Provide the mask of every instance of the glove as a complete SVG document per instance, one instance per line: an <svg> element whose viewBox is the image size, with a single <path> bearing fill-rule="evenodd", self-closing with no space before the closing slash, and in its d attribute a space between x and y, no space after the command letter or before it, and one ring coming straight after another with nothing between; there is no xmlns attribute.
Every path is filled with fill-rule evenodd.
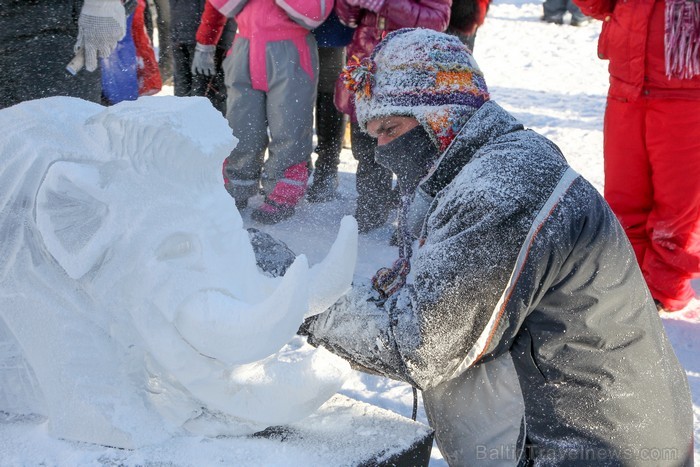
<svg viewBox="0 0 700 467"><path fill-rule="evenodd" d="M194 56L192 61L191 70L192 74L201 74L207 76L212 76L216 74L215 57L216 45L207 45L196 43Z"/></svg>
<svg viewBox="0 0 700 467"><path fill-rule="evenodd" d="M399 258L394 263L391 268L381 268L372 279L372 288L379 293L381 303L405 285L407 277L410 271L410 264L408 260L404 258Z"/></svg>
<svg viewBox="0 0 700 467"><path fill-rule="evenodd" d="M277 277L284 275L286 271L296 258L295 253L283 242L266 233L253 228L248 228L247 230L254 253L257 266L270 276Z"/></svg>
<svg viewBox="0 0 700 467"><path fill-rule="evenodd" d="M386 0L347 0L348 4L365 9L378 13L382 9L384 5Z"/></svg>
<svg viewBox="0 0 700 467"><path fill-rule="evenodd" d="M97 56L107 58L115 49L119 40L124 37L126 30L126 20L124 8L120 0L85 0L79 18L79 29L77 41L74 48L76 54L83 52L87 71L94 71L97 67Z"/></svg>

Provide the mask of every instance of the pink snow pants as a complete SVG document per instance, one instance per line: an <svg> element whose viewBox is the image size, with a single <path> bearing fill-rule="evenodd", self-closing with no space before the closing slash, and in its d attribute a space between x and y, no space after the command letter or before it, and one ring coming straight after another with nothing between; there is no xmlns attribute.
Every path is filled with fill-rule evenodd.
<svg viewBox="0 0 700 467"><path fill-rule="evenodd" d="M604 123L604 166L605 176L604 195L628 235L652 296L670 311L682 308L695 296L690 284L691 279L700 276L700 100L641 98L633 102L624 102L608 98Z"/></svg>

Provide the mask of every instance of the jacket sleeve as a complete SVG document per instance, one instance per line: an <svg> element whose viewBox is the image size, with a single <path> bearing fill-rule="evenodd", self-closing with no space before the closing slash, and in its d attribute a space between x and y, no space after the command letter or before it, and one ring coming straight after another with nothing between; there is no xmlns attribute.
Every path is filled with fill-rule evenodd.
<svg viewBox="0 0 700 467"><path fill-rule="evenodd" d="M600 20L604 20L606 16L610 15L614 9L617 0L573 0L575 4L579 7L584 14Z"/></svg>
<svg viewBox="0 0 700 467"><path fill-rule="evenodd" d="M311 30L320 26L328 17L333 10L334 0L275 0L275 3L295 22L307 29Z"/></svg>
<svg viewBox="0 0 700 467"><path fill-rule="evenodd" d="M207 0L207 3L211 3L213 7L219 11L222 14L228 18L232 18L236 16L243 8L247 4L248 0Z"/></svg>
<svg viewBox="0 0 700 467"><path fill-rule="evenodd" d="M484 174L479 174L460 195L437 196L427 221L428 231L425 242L416 252L412 261L413 282L405 286L381 306L370 300L369 288L357 290L317 317L308 330L313 336L311 343L319 343L354 363L389 377L405 381L421 389L429 388L451 378L458 368L482 362L484 336L490 336L489 329L504 329L503 323L521 321L522 316L499 316L502 296L507 287L522 244L523 217L531 210L516 199L510 199L501 187L508 184L508 180L494 179L492 187L478 180ZM491 345L486 346L492 358L507 350L507 346L494 350L501 339L497 336ZM526 313L526 308L513 307L520 313Z"/></svg>
<svg viewBox="0 0 700 467"><path fill-rule="evenodd" d="M201 44L208 45L216 45L220 39L227 21L227 17L221 13L208 1L206 1L199 27L196 34L196 41Z"/></svg>
<svg viewBox="0 0 700 467"><path fill-rule="evenodd" d="M299 334L308 336L308 342L315 346L322 346L350 362L353 368L372 374L378 374L389 378L407 382L417 387L409 374L398 349L389 312L390 308L384 306L378 301L378 297L368 284L354 284L353 289L325 312L307 319L300 329Z"/></svg>
<svg viewBox="0 0 700 467"><path fill-rule="evenodd" d="M361 15L362 9L359 7L351 5L345 0L336 0L335 7L335 11L340 21L347 26L353 27L353 28L358 26Z"/></svg>
<svg viewBox="0 0 700 467"><path fill-rule="evenodd" d="M448 26L450 18L451 0L425 0L421 1L411 0L392 0L385 2L384 6L379 13L380 16L386 18L386 30L392 30L409 27L419 27L431 29L441 32L445 31Z"/></svg>

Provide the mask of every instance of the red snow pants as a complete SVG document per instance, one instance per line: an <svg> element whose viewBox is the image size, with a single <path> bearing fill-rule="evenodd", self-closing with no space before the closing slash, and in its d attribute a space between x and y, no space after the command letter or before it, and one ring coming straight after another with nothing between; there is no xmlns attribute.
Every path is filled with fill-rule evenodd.
<svg viewBox="0 0 700 467"><path fill-rule="evenodd" d="M691 278L700 277L700 100L641 98L630 103L608 98L604 124L604 196L627 233L652 296L670 311L682 308L695 296L690 284Z"/></svg>

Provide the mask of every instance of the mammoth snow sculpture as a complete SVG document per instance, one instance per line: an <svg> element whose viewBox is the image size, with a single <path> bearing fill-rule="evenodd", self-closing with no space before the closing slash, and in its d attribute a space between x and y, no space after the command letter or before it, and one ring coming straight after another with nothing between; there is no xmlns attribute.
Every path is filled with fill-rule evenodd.
<svg viewBox="0 0 700 467"><path fill-rule="evenodd" d="M221 182L221 163L236 142L225 121L204 98L149 97L107 108L76 99L57 97L23 103L0 111L0 126L5 132L0 143L0 413L37 413L48 418L50 431L55 437L129 448L156 442L180 432L202 435L249 434L269 426L293 422L311 413L337 391L350 368L345 362L294 337L304 317L322 311L350 288L357 248L356 226L350 217L342 221L339 235L326 258L310 269L300 255L281 278L268 277L256 269L254 253L240 217ZM323 290L310 285L322 282Z"/></svg>

